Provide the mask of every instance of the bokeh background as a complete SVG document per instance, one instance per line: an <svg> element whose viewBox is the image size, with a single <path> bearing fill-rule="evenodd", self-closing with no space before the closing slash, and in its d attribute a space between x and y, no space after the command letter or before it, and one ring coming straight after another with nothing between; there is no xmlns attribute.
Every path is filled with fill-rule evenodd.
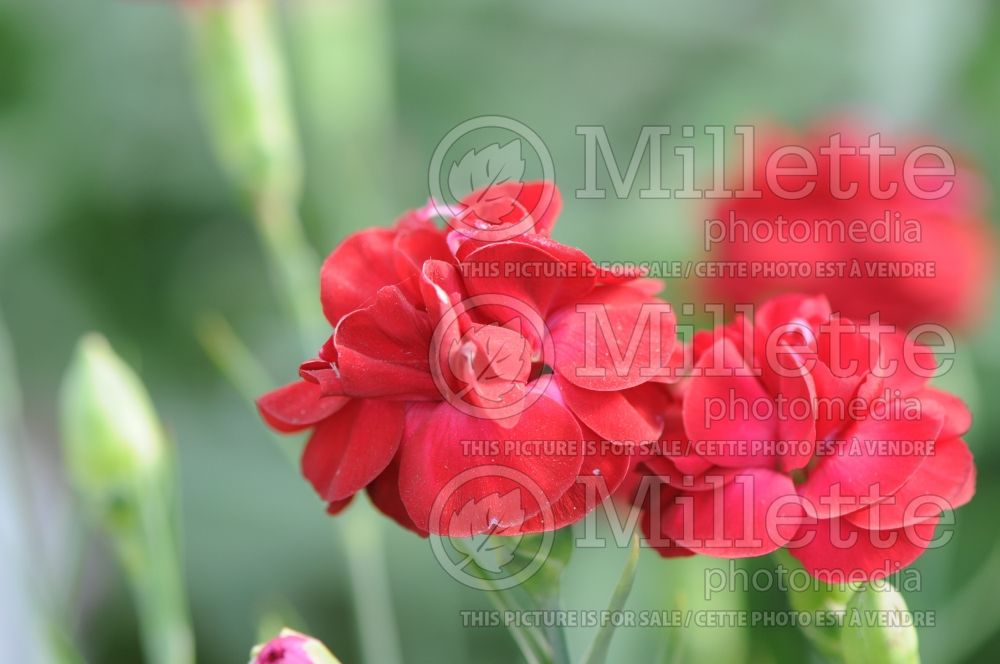
<svg viewBox="0 0 1000 664"><path fill-rule="evenodd" d="M243 662L263 623L285 622L318 636L347 663L361 661L340 529L274 442L247 401L215 368L195 333L204 313L220 313L279 382L290 380L301 357L295 329L269 279L254 227L210 148L191 71L187 30L177 4L161 0L0 0L0 305L27 423L23 435L5 436L0 481L0 643L42 653L31 600L43 578L90 662L141 662L137 627L126 585L106 543L83 522L62 473L56 412L59 383L78 337L100 330L144 379L178 450L186 578L201 662ZM438 140L457 123L480 114L511 115L537 131L551 151L567 203L555 236L605 260L675 260L696 253L695 206L674 200L575 200L572 190L583 186L583 138L574 133L576 124L605 124L613 146L630 150L641 126L779 121L798 125L847 112L883 130L928 130L976 161L995 191L1000 187L1000 5L987 0L803 3L792 0L557 0L471 3L466 0L285 0L281 5L282 30L308 171L303 216L311 243L323 254L357 227L390 223L396 213L427 200L427 164ZM972 404L976 420L969 438L981 476L976 500L960 511L954 542L921 558L923 589L906 596L912 610L935 609L938 625L919 632L927 662L993 661L1000 642L1000 563L998 413L991 400L1000 389L997 306L982 329L961 339L957 367L943 380ZM406 662L507 662L519 659L514 643L502 628L462 629L460 610L490 607L487 598L452 581L436 564L426 542L356 505L357 516L383 540L399 635L386 623L359 625L398 640ZM611 661L723 661L786 662L817 658L796 629L621 629L613 642ZM644 550L630 608L702 607L703 569L719 563L703 559L664 561ZM565 579L565 607L604 608L626 557L625 550L578 550ZM784 608L786 599L777 591L719 595L711 606ZM594 630L570 630L570 651L581 654ZM13 495L24 484L35 498L26 517ZM41 552L28 550L27 526L39 535ZM684 284L669 284L669 298L687 299ZM741 563L751 569L774 564L765 559Z"/></svg>

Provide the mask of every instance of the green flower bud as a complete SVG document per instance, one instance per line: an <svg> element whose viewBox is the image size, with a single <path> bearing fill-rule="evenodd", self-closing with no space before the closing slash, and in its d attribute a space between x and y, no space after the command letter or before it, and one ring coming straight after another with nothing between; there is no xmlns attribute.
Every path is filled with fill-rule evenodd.
<svg viewBox="0 0 1000 664"><path fill-rule="evenodd" d="M173 476L165 437L146 389L132 370L113 351L105 338L92 333L81 340L63 383L61 411L62 437L67 468L85 509L106 529L128 579L137 605L147 661L156 664L192 664L193 642L187 613L183 579L174 538L171 501Z"/></svg>
<svg viewBox="0 0 1000 664"><path fill-rule="evenodd" d="M105 338L92 333L81 340L63 383L61 405L61 422L65 459L68 471L82 499L101 518L112 517L117 506L140 488L146 487L160 475L166 453L163 431L144 387L136 375L113 351Z"/></svg>
<svg viewBox="0 0 1000 664"><path fill-rule="evenodd" d="M809 581L805 584L800 583L789 587L787 595L790 606L795 611L812 614L810 620L801 628L806 637L823 653L833 659L839 659L841 627L848 603L862 583L849 583L829 584L808 576L801 564L783 548L777 554L777 560L794 574Z"/></svg>
<svg viewBox="0 0 1000 664"><path fill-rule="evenodd" d="M880 589L867 586L857 591L848 603L841 638L842 653L846 664L909 664L920 663L916 628L909 619L907 606L901 594L887 585Z"/></svg>
<svg viewBox="0 0 1000 664"><path fill-rule="evenodd" d="M287 77L284 53L279 41L273 0L216 0L183 3L191 40L192 70L198 82L208 135L223 168L239 190L253 216L270 263L275 283L283 293L299 325L304 349L311 351L327 326L315 304L318 297L316 273L319 263L305 236L297 213L302 190L303 164Z"/></svg>
<svg viewBox="0 0 1000 664"><path fill-rule="evenodd" d="M194 73L198 77L210 135L223 166L237 185L259 205L261 198L296 199L300 193L302 169L299 144L292 115L284 55L278 44L273 8L270 0L221 1L185 3L184 8L190 28Z"/></svg>

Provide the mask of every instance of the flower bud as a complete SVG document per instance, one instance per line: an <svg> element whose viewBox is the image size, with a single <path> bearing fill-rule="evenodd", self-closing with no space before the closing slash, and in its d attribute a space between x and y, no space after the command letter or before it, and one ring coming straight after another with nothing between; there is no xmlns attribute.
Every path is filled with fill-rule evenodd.
<svg viewBox="0 0 1000 664"><path fill-rule="evenodd" d="M907 605L901 594L890 586L886 585L878 589L868 586L858 590L847 604L847 611L841 636L841 647L844 660L848 664L919 664L918 639L916 629L908 613Z"/></svg>
<svg viewBox="0 0 1000 664"><path fill-rule="evenodd" d="M341 664L320 641L287 628L282 630L279 636L266 643L255 647L251 652L250 664Z"/></svg>
<svg viewBox="0 0 1000 664"><path fill-rule="evenodd" d="M186 3L184 7L190 28L194 72L199 80L209 133L223 166L236 184L252 199L279 197L294 200L299 194L301 175L300 148L294 127L283 52L278 44L273 6L270 0L241 0L235 1Z"/></svg>
<svg viewBox="0 0 1000 664"><path fill-rule="evenodd" d="M862 586L861 582L829 584L813 578L809 583L788 586L787 597L792 609L801 614L809 614L809 619L803 622L801 628L806 637L823 653L832 660L840 659L841 638L842 626L848 603L858 588ZM805 571L801 564L784 549L776 553L780 562L799 578L803 578Z"/></svg>
<svg viewBox="0 0 1000 664"><path fill-rule="evenodd" d="M80 340L73 360L63 382L61 398L61 422L65 459L69 474L87 507L103 520L113 518L116 507L157 478L161 471L165 455L164 435L148 394L137 376L113 351L105 338L95 333Z"/></svg>

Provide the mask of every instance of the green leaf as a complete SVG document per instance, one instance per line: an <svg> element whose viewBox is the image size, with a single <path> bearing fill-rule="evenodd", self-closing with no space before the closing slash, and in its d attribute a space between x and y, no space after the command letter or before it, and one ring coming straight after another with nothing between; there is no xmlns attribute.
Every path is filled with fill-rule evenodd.
<svg viewBox="0 0 1000 664"><path fill-rule="evenodd" d="M531 558L539 552L544 545L544 537L552 536L551 547L546 555L545 562L540 569L522 584L523 589L531 595L536 603L544 607L553 607L558 597L561 577L569 563L573 549L573 532L571 527L566 527L552 533L545 533L526 535L522 543L514 552L515 559L523 566L529 564Z"/></svg>
<svg viewBox="0 0 1000 664"><path fill-rule="evenodd" d="M618 583L615 588L608 606L608 610L614 612L622 610L633 586L639 555L639 541L637 535L633 535L631 548L629 556ZM614 621L608 621L599 631L583 659L582 664L602 664L606 661L608 652L615 628Z"/></svg>
<svg viewBox="0 0 1000 664"><path fill-rule="evenodd" d="M918 639L916 629L909 619L907 606L901 594L890 586L886 585L878 590L868 585L859 589L848 603L841 638L841 644L844 661L848 664L919 664Z"/></svg>

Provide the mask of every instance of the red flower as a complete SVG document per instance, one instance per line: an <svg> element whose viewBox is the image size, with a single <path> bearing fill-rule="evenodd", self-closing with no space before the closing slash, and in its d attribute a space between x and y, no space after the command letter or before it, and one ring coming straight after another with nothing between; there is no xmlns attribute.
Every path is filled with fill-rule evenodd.
<svg viewBox="0 0 1000 664"><path fill-rule="evenodd" d="M659 438L662 383L669 379L666 366L675 348L673 313L656 295L657 285L646 279L612 277L598 268L584 253L547 237L560 205L558 192L551 183L514 183L471 195L442 230L431 222L429 209L407 213L392 229L370 229L348 237L326 260L321 274L323 309L335 331L316 358L300 366L301 380L264 395L257 403L263 418L278 431L314 430L302 457L303 473L335 514L364 488L378 508L411 530L465 536L487 531L509 534L558 528L581 518L588 508L578 477L602 475L612 491L630 468L623 442ZM588 447L593 440L615 441L619 445ZM509 496L519 490L519 503Z"/></svg>
<svg viewBox="0 0 1000 664"><path fill-rule="evenodd" d="M869 147L869 132L839 132L820 127L801 137L775 130L755 151L753 181L760 198L741 195L717 201L705 225L709 260L736 263L748 272L740 278L725 276L705 280L706 295L732 303L760 303L769 297L784 292L825 293L835 311L860 320L878 312L884 321L909 326L920 323L967 326L981 318L989 297L995 241L985 217L986 202L980 177L965 163L954 164L954 175L928 175L919 169L939 167L952 157L926 139L892 145L886 137L879 138L882 150L893 149L896 154L880 156L876 165ZM809 168L806 162L815 160L815 175L783 174L777 169ZM854 154L831 154L831 146Z"/></svg>
<svg viewBox="0 0 1000 664"><path fill-rule="evenodd" d="M835 316L824 298L790 294L766 302L752 318L697 334L690 345L691 376L678 385L683 400L668 413L662 454L644 459L643 471L663 481L658 502L651 493L646 498L644 524L647 536L664 556L703 554L732 558L762 555L785 546L815 577L831 581L877 578L909 564L929 546L942 511L964 505L974 494L975 470L972 457L961 437L971 425L971 416L960 399L929 386L926 377L936 369L932 352L900 333L875 330Z"/></svg>

